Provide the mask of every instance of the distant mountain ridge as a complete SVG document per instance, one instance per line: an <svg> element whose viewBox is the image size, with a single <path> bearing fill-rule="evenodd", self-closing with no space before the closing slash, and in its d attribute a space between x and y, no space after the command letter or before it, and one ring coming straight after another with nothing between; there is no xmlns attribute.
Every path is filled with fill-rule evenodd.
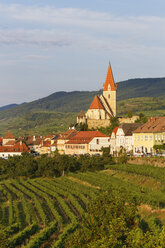
<svg viewBox="0 0 165 248"><path fill-rule="evenodd" d="M67 92L63 91L54 93L48 96L31 102L18 105L14 106L14 104L8 105L0 108L0 119L7 118L15 117L33 111L46 111L69 112L78 112L81 110L88 110L89 106L95 95L100 94L102 90L98 91L77 91ZM131 79L117 83L117 101L133 98L142 97L161 97L165 96L165 78L148 78L142 79Z"/></svg>
<svg viewBox="0 0 165 248"><path fill-rule="evenodd" d="M86 111L89 107L95 95L103 93L101 89L100 91L89 91L57 92L38 100L29 103L25 103L5 110L0 110L0 136L3 136L10 129L16 137L31 135L44 135L66 131L68 126L75 123L77 114L80 110ZM127 115L128 111L132 111L135 116L142 112L148 116L165 116L165 78L158 78L152 79L133 79L118 83L117 96L117 115L122 116Z"/></svg>

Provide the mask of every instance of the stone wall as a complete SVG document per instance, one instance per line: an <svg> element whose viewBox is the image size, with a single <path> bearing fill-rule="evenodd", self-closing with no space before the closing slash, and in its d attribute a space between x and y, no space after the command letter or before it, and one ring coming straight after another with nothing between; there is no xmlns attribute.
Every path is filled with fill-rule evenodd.
<svg viewBox="0 0 165 248"><path fill-rule="evenodd" d="M102 127L108 127L110 124L110 120L102 120L88 119L87 122L89 130L90 129L94 128L95 129Z"/></svg>
<svg viewBox="0 0 165 248"><path fill-rule="evenodd" d="M122 122L123 123L135 123L135 121L140 117L138 116L132 116L131 118L125 117L119 117L118 119L121 125Z"/></svg>

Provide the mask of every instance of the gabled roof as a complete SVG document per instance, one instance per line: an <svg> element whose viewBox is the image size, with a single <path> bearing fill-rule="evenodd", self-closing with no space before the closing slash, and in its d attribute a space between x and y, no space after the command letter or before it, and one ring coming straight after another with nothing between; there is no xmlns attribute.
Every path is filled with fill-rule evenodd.
<svg viewBox="0 0 165 248"><path fill-rule="evenodd" d="M4 139L15 139L15 138L11 132L9 130L3 138Z"/></svg>
<svg viewBox="0 0 165 248"><path fill-rule="evenodd" d="M77 117L80 118L85 117L85 112L81 111L80 112Z"/></svg>
<svg viewBox="0 0 165 248"><path fill-rule="evenodd" d="M28 151L27 152L29 151L28 147L23 143L19 142L13 146L1 146L0 148L0 152L4 152L5 154L5 152L10 153L10 152L12 153L17 152L15 153L20 152L22 152L20 153L24 152Z"/></svg>
<svg viewBox="0 0 165 248"><path fill-rule="evenodd" d="M111 91L116 91L117 85L118 84L115 84L112 71L110 63L109 62L108 70L105 83L104 83L103 87L103 91L108 91L109 86L108 88L109 84L110 86Z"/></svg>
<svg viewBox="0 0 165 248"><path fill-rule="evenodd" d="M133 135L133 131L140 127L141 126L143 125L139 123L122 123L121 125L120 123L119 129L120 127L123 131L126 137L127 136L132 136Z"/></svg>
<svg viewBox="0 0 165 248"><path fill-rule="evenodd" d="M161 132L165 132L165 117L154 117L152 118L146 123L141 126L134 131L134 133L152 133Z"/></svg>
<svg viewBox="0 0 165 248"><path fill-rule="evenodd" d="M104 108L98 96L95 96L92 103L91 104L89 109L104 109Z"/></svg>
<svg viewBox="0 0 165 248"><path fill-rule="evenodd" d="M35 140L33 140L33 136L29 136L27 140L26 139L26 144L30 146L39 145L41 144L43 139L41 138L39 137L41 136L35 136Z"/></svg>
<svg viewBox="0 0 165 248"><path fill-rule="evenodd" d="M77 134L77 130L73 129L70 129L60 135L58 139L59 140L68 140Z"/></svg>
<svg viewBox="0 0 165 248"><path fill-rule="evenodd" d="M113 133L115 134L115 137L117 132L119 127L115 127L112 132Z"/></svg>
<svg viewBox="0 0 165 248"><path fill-rule="evenodd" d="M65 143L68 144L86 144L90 143L91 140L96 137L100 138L101 137L110 137L108 136L103 134L99 131L81 131L79 132L71 139L67 142Z"/></svg>

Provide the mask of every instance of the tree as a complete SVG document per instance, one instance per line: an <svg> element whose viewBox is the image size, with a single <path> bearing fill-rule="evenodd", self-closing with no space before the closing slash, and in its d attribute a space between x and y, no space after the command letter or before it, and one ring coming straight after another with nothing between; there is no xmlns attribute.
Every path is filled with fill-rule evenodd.
<svg viewBox="0 0 165 248"><path fill-rule="evenodd" d="M146 116L142 113L140 113L139 116L139 118L134 122L138 123L142 123L142 124L147 122L148 120L147 116Z"/></svg>
<svg viewBox="0 0 165 248"><path fill-rule="evenodd" d="M164 228L160 229L155 222L154 228L155 229L151 230L148 224L138 216L136 202L131 200L124 194L117 191L111 191L107 192L100 192L96 199L92 200L87 209L88 213L84 216L80 225L78 229L73 232L68 238L65 245L66 248L88 248L86 247L95 248L110 248L108 247L117 248L127 247L138 248L151 248L164 247L165 241L164 232L165 232Z"/></svg>
<svg viewBox="0 0 165 248"><path fill-rule="evenodd" d="M128 111L128 115L127 113L128 118L132 118L132 115L133 117L132 111Z"/></svg>

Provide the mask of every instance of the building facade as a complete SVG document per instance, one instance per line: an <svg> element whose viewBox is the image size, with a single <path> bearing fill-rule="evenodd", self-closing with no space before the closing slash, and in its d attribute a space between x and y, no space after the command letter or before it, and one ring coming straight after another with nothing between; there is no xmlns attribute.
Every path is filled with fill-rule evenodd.
<svg viewBox="0 0 165 248"><path fill-rule="evenodd" d="M98 131L81 131L79 132L67 142L65 144L65 154L70 155L79 155L88 154L92 155L97 154L102 154L102 148L109 147L110 145L110 137L105 135Z"/></svg>
<svg viewBox="0 0 165 248"><path fill-rule="evenodd" d="M137 129L137 128L141 126L141 124L137 123L123 123L118 126L120 127L116 127L113 131L111 135L111 139L110 144L111 142L110 152L112 155L116 153L117 154L123 149L128 153L133 152L133 147L134 143L133 138L133 131Z"/></svg>
<svg viewBox="0 0 165 248"><path fill-rule="evenodd" d="M148 122L144 124L140 127L136 129L133 133L134 141L134 155L143 154L148 154L146 153L153 154L157 152L154 149L154 145L160 145L165 143L165 117L152 117Z"/></svg>
<svg viewBox="0 0 165 248"><path fill-rule="evenodd" d="M77 122L78 124L83 123L87 123L89 129L94 128L103 127L101 126L106 127L110 125L110 116L115 117L117 113L116 106L116 95L117 85L114 81L111 65L109 63L108 70L105 82L103 86L103 94L95 96L89 108L85 114L79 114L77 118Z"/></svg>

